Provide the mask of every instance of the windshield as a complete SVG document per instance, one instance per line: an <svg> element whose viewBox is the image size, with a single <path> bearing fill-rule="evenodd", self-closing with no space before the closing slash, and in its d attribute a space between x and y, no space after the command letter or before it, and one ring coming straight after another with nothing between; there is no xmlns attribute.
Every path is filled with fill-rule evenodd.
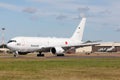
<svg viewBox="0 0 120 80"><path fill-rule="evenodd" d="M8 43L15 42L17 41L15 40L9 40Z"/></svg>

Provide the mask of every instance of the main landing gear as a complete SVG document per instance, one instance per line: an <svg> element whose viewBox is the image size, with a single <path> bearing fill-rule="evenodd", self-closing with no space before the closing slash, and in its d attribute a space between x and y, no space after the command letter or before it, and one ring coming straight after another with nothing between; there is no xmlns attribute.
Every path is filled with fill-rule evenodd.
<svg viewBox="0 0 120 80"><path fill-rule="evenodd" d="M57 54L57 56L64 56L64 54Z"/></svg>
<svg viewBox="0 0 120 80"><path fill-rule="evenodd" d="M44 54L41 53L43 52L39 52L39 54L37 54L37 57L44 57Z"/></svg>

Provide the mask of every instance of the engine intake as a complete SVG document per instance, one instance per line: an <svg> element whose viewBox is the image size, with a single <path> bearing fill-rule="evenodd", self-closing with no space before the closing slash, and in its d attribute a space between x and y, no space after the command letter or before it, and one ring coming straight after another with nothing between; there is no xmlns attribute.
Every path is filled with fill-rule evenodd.
<svg viewBox="0 0 120 80"><path fill-rule="evenodd" d="M55 48L51 48L51 52L55 55L63 55L64 51L64 49L60 47L53 47Z"/></svg>

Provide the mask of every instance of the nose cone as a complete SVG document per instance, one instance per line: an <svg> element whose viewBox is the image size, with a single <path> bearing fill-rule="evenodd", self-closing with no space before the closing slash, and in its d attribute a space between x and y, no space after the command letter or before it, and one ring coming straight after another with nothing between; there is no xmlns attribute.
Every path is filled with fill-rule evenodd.
<svg viewBox="0 0 120 80"><path fill-rule="evenodd" d="M8 49L9 47L9 50L11 45L8 43L7 46Z"/></svg>
<svg viewBox="0 0 120 80"><path fill-rule="evenodd" d="M8 49L13 49L14 47L15 46L11 43L8 43L7 46Z"/></svg>

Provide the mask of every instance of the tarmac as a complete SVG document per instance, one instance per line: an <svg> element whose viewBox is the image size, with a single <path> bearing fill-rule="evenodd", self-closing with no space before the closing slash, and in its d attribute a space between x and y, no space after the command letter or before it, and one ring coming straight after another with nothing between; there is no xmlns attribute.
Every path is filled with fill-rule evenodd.
<svg viewBox="0 0 120 80"><path fill-rule="evenodd" d="M16 58L27 58L31 59L44 58L50 58L48 59L54 58L52 59L57 58L120 58L120 52L116 53L93 53L89 55L87 55L84 53L68 54L65 54L65 56L56 56L50 53L43 53L46 55L43 57L39 57L35 56L38 54L34 53L32 55L32 53L25 55L18 55ZM0 56L0 58L14 58L16 57L13 57L13 54L1 53Z"/></svg>

